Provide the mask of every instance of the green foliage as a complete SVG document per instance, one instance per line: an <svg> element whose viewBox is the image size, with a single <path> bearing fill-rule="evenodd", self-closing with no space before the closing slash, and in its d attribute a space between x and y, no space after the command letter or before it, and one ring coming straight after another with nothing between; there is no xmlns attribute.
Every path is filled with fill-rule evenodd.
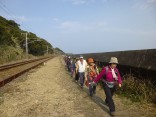
<svg viewBox="0 0 156 117"><path fill-rule="evenodd" d="M55 52L55 54L64 54L64 52L60 49L56 47L54 50Z"/></svg>
<svg viewBox="0 0 156 117"><path fill-rule="evenodd" d="M8 24L18 29L20 25L16 23L16 22L12 20L8 20Z"/></svg>
<svg viewBox="0 0 156 117"><path fill-rule="evenodd" d="M122 78L124 78L123 80L123 84L121 88L118 91L117 89L117 93L124 96L129 98L133 101L140 102L151 102L156 103L156 88L150 81L146 79L142 80L135 77L131 75L126 75Z"/></svg>
<svg viewBox="0 0 156 117"><path fill-rule="evenodd" d="M0 54L4 56L0 56L0 64L1 64L15 60L19 60L24 58L25 56L24 55L26 54L23 54L23 50L21 49L16 49L15 47L3 45L4 46L0 46Z"/></svg>
<svg viewBox="0 0 156 117"><path fill-rule="evenodd" d="M53 54L53 48L51 44L49 43L44 39L40 39L40 38L36 36L37 35L31 32L29 33L20 29L19 27L20 25L16 23L16 22L12 20L8 20L0 16L0 44L1 48L2 46L4 47L3 45L11 47L9 46L20 49L19 48L23 50L24 53L25 51L25 46L26 48L25 43L26 43L25 40L26 37L25 37L24 33L27 33L28 39L28 44L29 54L31 54L36 56L45 55L43 54L47 53L47 45L48 47L48 52L52 54ZM3 53L2 50L1 52Z"/></svg>
<svg viewBox="0 0 156 117"><path fill-rule="evenodd" d="M12 45L14 46L15 45L13 41L12 39L11 41L11 35L7 32L5 32L5 30L1 25L0 28L0 45L7 45L5 44L10 45L14 44Z"/></svg>
<svg viewBox="0 0 156 117"><path fill-rule="evenodd" d="M8 20L0 16L0 64L7 62L8 62L25 58L26 42L26 35L25 35L27 32L28 46L28 53L29 53L28 57L32 56L30 55L36 56L40 56L44 55L48 53L49 54L53 54L55 50L51 44L44 39L39 38L37 35L31 32L24 31L20 29L20 25L16 23L16 22L12 20ZM58 48L56 48L56 54L59 54L64 52Z"/></svg>
<svg viewBox="0 0 156 117"><path fill-rule="evenodd" d="M0 16L0 45L4 45L13 46L15 47L16 45L16 41L20 36L19 37L20 32L19 25L13 21L11 20L7 20L4 18Z"/></svg>
<svg viewBox="0 0 156 117"><path fill-rule="evenodd" d="M144 102L146 103L151 102L155 104L156 104L156 86L148 79L142 79L144 78L140 79L135 77L131 74L126 74L128 75L124 75L123 78L122 86L120 89L118 86L117 90L117 94L121 96L126 97L133 101L134 102ZM103 69L99 67L99 71L100 71ZM99 83L102 88L102 82Z"/></svg>

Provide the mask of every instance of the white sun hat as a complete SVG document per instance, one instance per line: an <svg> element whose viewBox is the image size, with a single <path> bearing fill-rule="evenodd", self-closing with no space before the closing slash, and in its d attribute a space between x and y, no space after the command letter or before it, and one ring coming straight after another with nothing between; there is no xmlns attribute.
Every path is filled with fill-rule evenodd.
<svg viewBox="0 0 156 117"><path fill-rule="evenodd" d="M110 63L114 63L119 64L118 61L119 60L115 57L111 57L109 64Z"/></svg>
<svg viewBox="0 0 156 117"><path fill-rule="evenodd" d="M78 57L81 59L83 59L83 56Z"/></svg>

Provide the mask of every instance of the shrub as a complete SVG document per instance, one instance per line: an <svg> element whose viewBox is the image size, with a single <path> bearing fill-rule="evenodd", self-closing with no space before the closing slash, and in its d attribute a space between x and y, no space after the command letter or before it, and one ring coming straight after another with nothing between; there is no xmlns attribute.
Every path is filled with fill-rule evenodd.
<svg viewBox="0 0 156 117"><path fill-rule="evenodd" d="M14 47L10 46L1 46L0 49L0 56L1 54L0 59L0 64L1 64L13 61L18 60L20 60L24 58L25 56L23 53L22 49L18 49Z"/></svg>
<svg viewBox="0 0 156 117"><path fill-rule="evenodd" d="M129 75L125 75L123 78L123 84L121 88L122 89L117 90L117 93L121 95L125 96L129 98L133 101L146 102L151 102L156 103L156 86L154 86L154 85L150 80L146 79L139 79L135 77L130 74Z"/></svg>

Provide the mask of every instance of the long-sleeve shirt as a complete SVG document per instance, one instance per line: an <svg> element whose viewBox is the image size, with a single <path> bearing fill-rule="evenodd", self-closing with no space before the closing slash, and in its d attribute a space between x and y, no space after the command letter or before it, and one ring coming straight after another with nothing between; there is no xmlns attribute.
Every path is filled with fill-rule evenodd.
<svg viewBox="0 0 156 117"><path fill-rule="evenodd" d="M94 80L95 83L97 83L100 79L104 77L105 74L106 76L105 75L106 79L105 80L109 82L114 82L115 79L113 78L112 71L110 66L108 66L108 70L106 74L106 67L104 67L102 71L100 73ZM117 68L114 68L114 69L117 74L118 80L117 80L119 84L122 84L122 80L119 72Z"/></svg>
<svg viewBox="0 0 156 117"><path fill-rule="evenodd" d="M94 64L90 65L88 65L87 68L87 75L90 77L95 78L99 73L99 71L96 65Z"/></svg>
<svg viewBox="0 0 156 117"><path fill-rule="evenodd" d="M77 65L77 71L80 72L85 72L87 67L87 63L86 60L83 60L82 64L80 60L78 61L77 61L76 65L77 63L76 67Z"/></svg>

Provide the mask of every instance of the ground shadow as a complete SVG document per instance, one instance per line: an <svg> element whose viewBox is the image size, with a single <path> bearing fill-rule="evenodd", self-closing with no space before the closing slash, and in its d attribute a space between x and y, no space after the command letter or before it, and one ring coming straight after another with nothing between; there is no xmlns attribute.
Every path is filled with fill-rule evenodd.
<svg viewBox="0 0 156 117"><path fill-rule="evenodd" d="M81 91L82 91L87 94L86 97L90 97L91 100L99 106L100 106L101 109L109 114L109 108L108 107L102 99L98 96L96 94L92 96L89 95L89 91L87 87L85 85L82 89L80 86L77 81L76 83L75 80L73 78L72 82L75 82L75 84L76 84L78 89ZM84 98L85 98L85 97L84 96Z"/></svg>

